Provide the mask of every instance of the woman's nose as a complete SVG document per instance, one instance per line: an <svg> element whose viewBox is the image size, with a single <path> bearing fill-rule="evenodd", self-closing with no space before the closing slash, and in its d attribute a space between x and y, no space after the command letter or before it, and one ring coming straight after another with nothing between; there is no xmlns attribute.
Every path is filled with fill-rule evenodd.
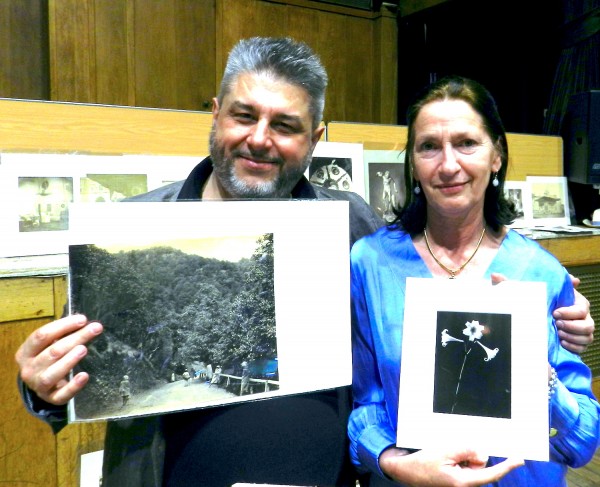
<svg viewBox="0 0 600 487"><path fill-rule="evenodd" d="M460 167L454 149L451 144L445 144L443 147L441 155L442 155L441 166L444 171L453 173L457 171Z"/></svg>

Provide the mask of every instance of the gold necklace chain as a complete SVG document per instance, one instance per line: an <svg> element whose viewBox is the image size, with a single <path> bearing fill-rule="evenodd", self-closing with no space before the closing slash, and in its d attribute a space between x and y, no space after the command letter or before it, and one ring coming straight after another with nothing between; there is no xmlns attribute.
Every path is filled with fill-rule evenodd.
<svg viewBox="0 0 600 487"><path fill-rule="evenodd" d="M485 225L481 234L478 242L474 251L468 259L459 267L455 269L451 269L445 265L436 257L431 248L428 238L426 229L424 229L424 235L426 246L430 254L437 264L450 274L450 279L454 279L458 273L460 273L469 263L472 260L479 249L486 231Z"/></svg>

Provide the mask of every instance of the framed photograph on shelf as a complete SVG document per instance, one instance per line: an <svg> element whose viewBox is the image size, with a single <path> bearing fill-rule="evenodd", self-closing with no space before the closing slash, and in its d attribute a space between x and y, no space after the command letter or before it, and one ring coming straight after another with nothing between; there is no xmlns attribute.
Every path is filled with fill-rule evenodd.
<svg viewBox="0 0 600 487"><path fill-rule="evenodd" d="M363 154L363 158L365 170L365 199L371 206L385 221L390 222L396 219L392 209L404 203L405 196L404 191L404 151L396 150L364 150Z"/></svg>
<svg viewBox="0 0 600 487"><path fill-rule="evenodd" d="M365 197L363 166L363 145L356 143L326 142L320 141L316 145L310 165L307 169L305 175L311 183L328 188L344 191L351 191Z"/></svg>
<svg viewBox="0 0 600 487"><path fill-rule="evenodd" d="M566 177L554 177L528 176L526 180L529 186L531 195L532 215L532 226L536 227L545 226L566 226L570 225L570 216L568 190L567 181Z"/></svg>
<svg viewBox="0 0 600 487"><path fill-rule="evenodd" d="M517 214L515 221L509 226L513 228L523 228L530 227L532 224L533 215L532 210L532 202L530 188L529 184L524 181L505 181L504 188L505 197L514 203Z"/></svg>
<svg viewBox="0 0 600 487"><path fill-rule="evenodd" d="M546 287L542 282L506 281L494 286L489 280L464 280L408 278L406 286L406 304L403 329L397 437L397 447L420 449L428 448L451 449L459 442L490 456L515 457L531 460L549 461L548 436Z"/></svg>

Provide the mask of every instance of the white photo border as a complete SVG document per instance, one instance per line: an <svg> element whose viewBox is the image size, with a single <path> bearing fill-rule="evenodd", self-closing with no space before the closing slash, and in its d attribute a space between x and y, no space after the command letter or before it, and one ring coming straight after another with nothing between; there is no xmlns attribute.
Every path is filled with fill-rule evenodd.
<svg viewBox="0 0 600 487"><path fill-rule="evenodd" d="M530 188L532 211L532 227L549 226L567 226L571 224L567 178L563 176L527 176L526 181ZM562 205L561 215L556 217L536 217L536 198L541 195L536 194L535 188L539 185L550 186L555 188L558 192L557 196L559 197Z"/></svg>
<svg viewBox="0 0 600 487"><path fill-rule="evenodd" d="M364 150L363 156L364 166L365 190L365 200L385 221L390 222L395 219L395 215L390 211L384 208L384 191L383 175L382 171L390 171L391 175L390 190L392 198L391 203L393 207L403 204L405 199L404 190L404 162L405 150Z"/></svg>
<svg viewBox="0 0 600 487"><path fill-rule="evenodd" d="M520 192L521 200L520 200L523 216L517 217L513 223L508 227L515 228L526 228L532 226L533 217L531 191L530 186L526 181L514 181L508 180L504 182L504 189L505 197L509 200L509 192L513 190Z"/></svg>
<svg viewBox="0 0 600 487"><path fill-rule="evenodd" d="M544 283L508 281L495 285L486 280L455 280L408 278L406 289L398 417L397 443L399 447L420 449L429 448L451 449L459 445L477 449L490 456L509 457L548 461L547 346L546 288ZM463 414L437 413L433 411L436 347L444 341L438 335L437 311L448 311L511 315L510 330L510 347L511 413L509 418L473 416ZM492 349L494 343L486 343Z"/></svg>
<svg viewBox="0 0 600 487"><path fill-rule="evenodd" d="M205 407L334 388L350 385L352 377L348 248L349 222L347 201L289 200L284 201L209 201L189 202L184 205L169 205L158 202L131 202L120 205L101 205L75 204L72 208L72 245L93 244L104 246L126 243L137 246L164 239L196 239L272 233L274 237L274 269L276 326L280 390L203 402ZM73 400L69 404L69 421L81 421L75 414ZM164 406L153 410L150 415L174 409ZM328 297L332 289L348 290ZM201 407L194 403L186 409ZM329 253L323 261L324 248Z"/></svg>
<svg viewBox="0 0 600 487"><path fill-rule="evenodd" d="M349 188L345 188L340 184L329 187L344 191L350 191L358 194L364 198L365 194L365 188L363 162L363 144L359 143L331 142L319 141L313 151L311 165L305 170L305 177L314 184L323 186L322 182L314 177L311 180L311 175L315 169L315 158L338 159L350 159L350 168L340 168L343 172L341 174L343 178L346 172L351 172L350 177L351 183ZM350 169L350 171L345 170Z"/></svg>

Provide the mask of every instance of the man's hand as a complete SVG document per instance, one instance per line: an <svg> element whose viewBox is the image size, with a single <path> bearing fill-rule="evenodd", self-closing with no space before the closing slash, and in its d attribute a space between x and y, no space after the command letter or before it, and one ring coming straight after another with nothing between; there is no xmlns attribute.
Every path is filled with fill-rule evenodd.
<svg viewBox="0 0 600 487"><path fill-rule="evenodd" d="M46 402L56 405L64 405L88 383L89 375L82 371L69 380L69 373L80 360L87 355L87 343L102 333L103 329L102 325L96 322L88 323L86 317L81 315L73 315L44 325L31 334L19 348L14 357L19 366L21 379L38 397Z"/></svg>
<svg viewBox="0 0 600 487"><path fill-rule="evenodd" d="M488 457L469 449L458 449L454 451L445 453L423 450L409 454L404 450L396 448L390 448L381 453L379 461L380 467L385 474L396 481L415 487L474 487L497 481L503 477L512 470L524 464L522 460L509 459L490 467L486 467Z"/></svg>
<svg viewBox="0 0 600 487"><path fill-rule="evenodd" d="M594 337L595 324L590 314L590 305L588 300L575 289L575 303L569 307L558 308L553 312L562 346L569 351L580 354L584 352L593 341ZM571 275L571 279L575 288L579 285L580 281L579 279Z"/></svg>
<svg viewBox="0 0 600 487"><path fill-rule="evenodd" d="M588 300L575 289L575 300L574 304L568 307L557 308L553 313L556 323L561 344L565 349L578 354L583 353L593 341L595 325L590 313L590 305ZM503 275L494 273L491 277L494 284L507 280ZM579 279L571 275L571 279L575 288L580 284Z"/></svg>

